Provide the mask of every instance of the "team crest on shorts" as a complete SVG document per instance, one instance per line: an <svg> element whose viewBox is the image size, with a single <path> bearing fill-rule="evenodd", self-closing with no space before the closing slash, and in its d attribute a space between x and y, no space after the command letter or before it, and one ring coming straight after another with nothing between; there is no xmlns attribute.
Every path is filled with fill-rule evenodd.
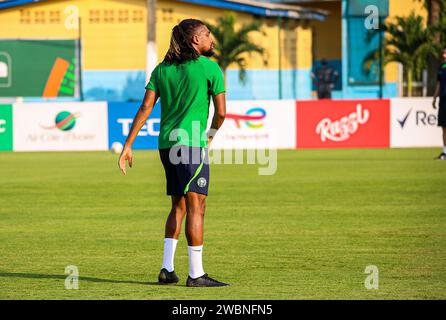
<svg viewBox="0 0 446 320"><path fill-rule="evenodd" d="M202 178L199 178L197 182L198 186L202 188L206 186L207 182L205 178L201 177Z"/></svg>

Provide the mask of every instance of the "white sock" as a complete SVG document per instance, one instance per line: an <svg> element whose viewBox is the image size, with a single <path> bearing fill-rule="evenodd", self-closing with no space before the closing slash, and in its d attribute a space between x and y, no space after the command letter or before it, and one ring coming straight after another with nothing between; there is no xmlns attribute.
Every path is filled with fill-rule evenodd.
<svg viewBox="0 0 446 320"><path fill-rule="evenodd" d="M443 154L444 152L446 155L446 146L444 146L443 150Z"/></svg>
<svg viewBox="0 0 446 320"><path fill-rule="evenodd" d="M199 278L200 277L205 274L202 264L202 257L203 245L199 246L188 246L189 264L189 276L193 279Z"/></svg>
<svg viewBox="0 0 446 320"><path fill-rule="evenodd" d="M172 272L174 269L174 256L178 240L177 239L169 238L165 238L164 241L164 252L162 268L166 268L168 272Z"/></svg>

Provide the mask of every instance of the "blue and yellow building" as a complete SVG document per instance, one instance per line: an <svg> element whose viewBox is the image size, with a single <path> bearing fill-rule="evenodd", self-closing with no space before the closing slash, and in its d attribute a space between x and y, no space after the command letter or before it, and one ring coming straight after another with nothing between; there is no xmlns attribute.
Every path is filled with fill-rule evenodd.
<svg viewBox="0 0 446 320"><path fill-rule="evenodd" d="M38 99L46 98L122 101L140 100L144 93L148 60L147 53L149 33L148 14L150 9L146 0L53 0L41 1L7 0L0 2L0 97L22 96L26 99ZM311 79L311 71L325 58L341 75L334 91L334 98L377 98L382 91L383 98L398 96L400 79L398 65L390 64L386 66L381 90L375 73L365 75L361 68L363 58L374 44L365 42L364 5L374 1L348 0L320 1L261 1L243 0L239 1L207 0L157 0L156 5L156 60L161 62L169 45L171 28L184 18L196 18L212 23L225 12L236 12L238 25L257 19L262 20L262 32L252 32L252 40L265 48L265 56L255 55L247 57L247 82L239 83L237 67L231 65L227 73L228 99L310 99L314 97L314 86ZM418 0L374 0L382 11L382 19L408 15L413 9L418 14L427 16ZM6 71L2 79L1 64Z"/></svg>
<svg viewBox="0 0 446 320"><path fill-rule="evenodd" d="M330 13L324 22L311 22L313 34L313 49L314 55L313 68L317 67L322 59L327 59L330 65L336 68L341 76L337 83L333 94L334 98L377 98L381 96L385 98L395 97L401 95L403 83L402 70L396 63L391 63L384 67L382 87L379 82L379 70L376 65L374 72L367 74L363 72L363 62L365 57L371 50L378 49L379 37L375 37L371 42L366 40L368 31L365 26L368 15L365 11L367 6L374 5L378 8L381 21L392 21L396 16L404 17L409 15L413 12L427 19L427 14L421 1L415 0L350 0L316 1L298 1L287 1L287 3L297 3L302 6L309 6L329 11Z"/></svg>

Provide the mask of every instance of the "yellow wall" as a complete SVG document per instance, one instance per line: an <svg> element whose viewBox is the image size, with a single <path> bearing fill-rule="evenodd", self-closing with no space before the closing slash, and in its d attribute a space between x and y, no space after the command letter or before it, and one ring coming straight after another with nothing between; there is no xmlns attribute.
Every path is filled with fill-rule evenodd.
<svg viewBox="0 0 446 320"><path fill-rule="evenodd" d="M427 23L427 13L423 6L421 2L417 0L389 0L389 14L388 21L392 21L396 16L403 16L401 17L409 16L413 9L417 15L422 15ZM385 82L398 82L398 65L395 63L391 63L386 66L385 71Z"/></svg>
<svg viewBox="0 0 446 320"><path fill-rule="evenodd" d="M84 35L85 61L85 68L106 69L125 69L129 70L138 69L145 69L146 60L147 26L147 15L145 1L131 0L120 1L90 0L83 0L83 13L87 14L95 10L99 13L95 14L103 23L99 23L87 22L82 30ZM106 10L113 12L114 18L114 23L106 22ZM104 2L108 2L104 11ZM110 14L108 18L110 22Z"/></svg>
<svg viewBox="0 0 446 320"><path fill-rule="evenodd" d="M168 48L172 29L175 25L183 19L190 18L199 19L207 22L214 23L218 17L222 16L226 11L217 8L207 7L179 2L163 0L158 0L157 15L157 31L158 61L162 60ZM263 23L262 31L265 33L255 32L251 33L251 40L266 49L263 57L258 54L253 54L247 57L247 69L277 69L279 65L279 35L278 22L276 18L269 18L267 19L262 19ZM298 25L295 21L283 22L283 27L281 33L281 63L282 69L295 69L298 63L297 54L297 45ZM240 27L243 23L247 23L254 20L252 15L239 12L236 12L237 20L236 27ZM263 65L266 59L268 65ZM236 66L230 66L231 70Z"/></svg>
<svg viewBox="0 0 446 320"><path fill-rule="evenodd" d="M79 29L67 29L66 24L70 25L72 12L70 6L76 6L79 10L81 21L83 56L83 69L88 70L140 70L145 68L145 53L147 34L146 12L145 1L131 0L112 1L108 0L84 0L66 1L54 0L7 9L0 11L0 38L50 38L79 39Z"/></svg>
<svg viewBox="0 0 446 320"><path fill-rule="evenodd" d="M81 19L83 70L144 70L146 61L147 25L146 1L140 0L75 0L71 1L53 0L8 9L0 10L0 38L37 38L79 39L79 29L68 29L65 23L70 21L70 6L78 7ZM158 61L162 60L169 46L171 31L174 25L186 18L195 18L213 23L226 12L220 9L166 0L158 0L156 16L157 22L157 35ZM301 27L299 22L294 20L283 20L280 39L281 69L308 68L312 50L311 29ZM262 29L264 33L256 32L251 33L252 40L265 49L265 55L253 54L247 57L247 69L277 69L279 65L279 31L277 18L264 18ZM237 27L254 20L253 15L237 12Z"/></svg>
<svg viewBox="0 0 446 320"><path fill-rule="evenodd" d="M314 54L314 60L321 60L324 58L330 60L342 60L342 22L341 1L335 2L329 2L313 1L307 4L303 3L299 5L304 7L322 9L330 12L325 21L311 21L310 25L312 26L314 34L313 38Z"/></svg>
<svg viewBox="0 0 446 320"><path fill-rule="evenodd" d="M422 2L418 0L389 0L389 18L391 18L397 16L409 16L411 13L413 9L417 15L420 15L427 19L427 13L423 6Z"/></svg>
<svg viewBox="0 0 446 320"><path fill-rule="evenodd" d="M67 29L65 24L70 18L69 6L78 6L82 21L83 66L85 70L145 70L147 31L147 22L146 1L140 0L77 0L71 1L53 0L8 9L0 10L0 38L52 38L77 39L80 32L76 29ZM281 49L281 65L283 69L307 68L314 52L314 59L341 59L341 2L327 2L315 1L303 6L328 10L330 14L325 22L312 21L310 25L314 33L297 21L284 21L280 39ZM219 16L224 15L224 10L168 0L159 0L156 14L157 28L158 61L162 60L168 48L171 30L175 24L186 18L196 18L214 23ZM279 37L278 22L276 18L265 18L262 29L264 34L254 31L251 35L253 41L266 49L263 57L257 54L247 57L248 69L277 69L279 65ZM389 19L395 16L408 16L412 9L426 18L427 14L418 0L389 0ZM386 68L386 81L397 81L397 64L389 64ZM253 15L237 12L237 26L252 21Z"/></svg>
<svg viewBox="0 0 446 320"><path fill-rule="evenodd" d="M298 68L301 69L311 69L313 62L312 48L313 44L312 42L313 36L312 29L308 27L300 26L298 29L298 54L297 52Z"/></svg>

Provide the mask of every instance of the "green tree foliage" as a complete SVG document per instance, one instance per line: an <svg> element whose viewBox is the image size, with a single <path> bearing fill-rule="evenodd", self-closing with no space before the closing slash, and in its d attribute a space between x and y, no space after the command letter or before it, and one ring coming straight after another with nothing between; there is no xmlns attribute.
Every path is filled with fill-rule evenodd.
<svg viewBox="0 0 446 320"><path fill-rule="evenodd" d="M232 13L227 13L217 19L217 24L206 23L216 41L215 53L216 52L215 58L222 69L226 80L226 72L228 67L232 64L238 65L239 71L239 79L243 84L246 80L246 67L247 63L246 58L246 53L250 54L255 53L263 55L265 49L252 42L249 38L249 34L253 32L259 32L263 33L261 30L261 21L257 20L247 24L244 24L236 30L235 25L236 15Z"/></svg>

